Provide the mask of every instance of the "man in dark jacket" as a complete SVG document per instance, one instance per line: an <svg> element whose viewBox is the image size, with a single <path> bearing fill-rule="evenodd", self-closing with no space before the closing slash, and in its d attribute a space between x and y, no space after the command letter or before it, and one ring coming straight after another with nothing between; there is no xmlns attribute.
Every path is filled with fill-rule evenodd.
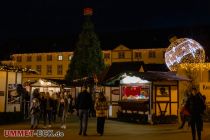
<svg viewBox="0 0 210 140"><path fill-rule="evenodd" d="M202 96L200 92L198 92L196 88L192 88L192 94L190 96L188 101L187 102L187 106L189 109L189 111L191 115L191 123L190 121L191 125L192 135L192 140L196 140L196 132L197 130L197 134L198 140L201 140L201 132L203 128L203 122L202 115L204 112L205 108L205 104Z"/></svg>
<svg viewBox="0 0 210 140"><path fill-rule="evenodd" d="M76 106L79 112L80 124L80 128L79 135L84 134L82 135L87 136L86 131L87 131L88 117L88 112L91 107L92 103L92 99L91 94L87 91L87 87L85 87L84 91L83 91L79 94L77 99Z"/></svg>

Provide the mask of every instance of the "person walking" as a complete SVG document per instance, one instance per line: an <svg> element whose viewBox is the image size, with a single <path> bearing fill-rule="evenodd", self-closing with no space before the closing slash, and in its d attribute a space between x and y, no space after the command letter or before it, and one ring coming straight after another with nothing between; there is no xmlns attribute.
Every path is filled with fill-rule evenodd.
<svg viewBox="0 0 210 140"><path fill-rule="evenodd" d="M106 97L105 97L103 92L100 92L99 95L98 99L96 101L94 106L96 111L97 123L97 133L101 135L101 137L104 133L104 128L105 120L107 116L108 104L106 100Z"/></svg>
<svg viewBox="0 0 210 140"><path fill-rule="evenodd" d="M182 123L181 124L179 128L180 129L182 129L184 126L187 121L188 123L188 127L190 127L190 116L189 109L186 105L187 101L189 98L189 93L187 92L185 92L185 95L182 102L181 107L180 114Z"/></svg>
<svg viewBox="0 0 210 140"><path fill-rule="evenodd" d="M56 93L53 93L52 96L52 120L55 125L56 121L57 111L58 105L58 101L59 103L58 98Z"/></svg>
<svg viewBox="0 0 210 140"><path fill-rule="evenodd" d="M198 140L201 140L201 132L203 129L203 120L202 116L204 112L205 108L205 104L201 93L197 91L197 90L194 86L192 89L192 92L186 105L189 109L189 111L191 115L191 126L192 136L192 140L196 140L196 132L197 130L197 134Z"/></svg>
<svg viewBox="0 0 210 140"><path fill-rule="evenodd" d="M83 134L83 136L87 136L87 135L86 131L87 133L88 117L88 112L91 107L92 103L92 99L91 95L87 90L87 86L85 86L83 91L80 93L79 94L77 99L76 106L78 113L80 121L80 128L79 135Z"/></svg>
<svg viewBox="0 0 210 140"><path fill-rule="evenodd" d="M61 92L58 102L58 116L60 117L61 127L62 129L66 129L66 119L68 112L68 101L64 94L62 93Z"/></svg>
<svg viewBox="0 0 210 140"><path fill-rule="evenodd" d="M45 101L44 99L45 103L45 106L44 106L46 110L46 114L44 114L44 128L47 128L47 120L45 119L48 119L48 127L51 127L52 115L52 111L53 105L52 98L50 96L49 92L46 92Z"/></svg>
<svg viewBox="0 0 210 140"><path fill-rule="evenodd" d="M31 129L35 128L36 130L38 127L39 121L40 111L40 107L39 96L39 92L36 88L33 93L33 97L30 109L31 119Z"/></svg>
<svg viewBox="0 0 210 140"><path fill-rule="evenodd" d="M42 92L40 100L40 109L41 111L40 116L40 120L43 120L44 124L44 128L46 128L45 124L46 125L47 114L46 107L46 96L44 92Z"/></svg>
<svg viewBox="0 0 210 140"><path fill-rule="evenodd" d="M68 111L71 115L74 111L73 108L73 98L71 93L70 93L66 96L68 96L67 100L68 98Z"/></svg>

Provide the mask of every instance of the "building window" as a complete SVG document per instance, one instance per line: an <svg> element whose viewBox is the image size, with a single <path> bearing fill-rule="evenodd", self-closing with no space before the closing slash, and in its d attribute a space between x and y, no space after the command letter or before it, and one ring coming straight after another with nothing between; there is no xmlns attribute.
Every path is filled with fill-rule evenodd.
<svg viewBox="0 0 210 140"><path fill-rule="evenodd" d="M140 52L135 52L135 58L137 59L141 59L142 57L142 53Z"/></svg>
<svg viewBox="0 0 210 140"><path fill-rule="evenodd" d="M59 61L63 60L63 56L62 55L58 55L58 59Z"/></svg>
<svg viewBox="0 0 210 140"><path fill-rule="evenodd" d="M57 65L57 75L62 75L63 73L63 69L62 65Z"/></svg>
<svg viewBox="0 0 210 140"><path fill-rule="evenodd" d="M69 55L68 59L69 57L69 61L71 61L71 60L73 56L74 55Z"/></svg>
<svg viewBox="0 0 210 140"><path fill-rule="evenodd" d="M22 56L17 56L17 62L22 62Z"/></svg>
<svg viewBox="0 0 210 140"><path fill-rule="evenodd" d="M110 59L110 53L104 53L104 59Z"/></svg>
<svg viewBox="0 0 210 140"><path fill-rule="evenodd" d="M38 71L40 75L41 73L41 65L37 65L36 67L37 73Z"/></svg>
<svg viewBox="0 0 210 140"><path fill-rule="evenodd" d="M27 56L27 62L31 62L32 60L32 56Z"/></svg>
<svg viewBox="0 0 210 140"><path fill-rule="evenodd" d="M125 53L123 52L119 52L118 55L119 60L120 59L125 58Z"/></svg>
<svg viewBox="0 0 210 140"><path fill-rule="evenodd" d="M52 61L52 55L47 55L47 61Z"/></svg>
<svg viewBox="0 0 210 140"><path fill-rule="evenodd" d="M52 65L47 65L47 69L46 73L47 75L51 75L52 73Z"/></svg>
<svg viewBox="0 0 210 140"><path fill-rule="evenodd" d="M37 61L42 61L42 56L40 55L37 56Z"/></svg>
<svg viewBox="0 0 210 140"><path fill-rule="evenodd" d="M156 56L156 55L155 51L149 51L149 58L155 58Z"/></svg>

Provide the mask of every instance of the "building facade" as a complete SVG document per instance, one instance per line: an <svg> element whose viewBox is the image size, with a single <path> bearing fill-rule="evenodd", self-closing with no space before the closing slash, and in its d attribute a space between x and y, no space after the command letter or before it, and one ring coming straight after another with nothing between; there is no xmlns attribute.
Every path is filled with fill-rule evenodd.
<svg viewBox="0 0 210 140"><path fill-rule="evenodd" d="M67 69L68 71L68 66L71 61L71 59L73 56L73 52L49 52L45 53L32 53L14 54L11 56L12 60L8 61L2 61L3 64L11 65L16 66L22 68L27 68L35 70L40 74L33 74L27 73L23 74L23 82L30 80L36 80L40 78L55 79L64 79ZM164 64L165 62L164 60L164 56L166 48L144 49L130 49L123 45L118 45L115 49L111 50L103 50L103 56L105 65L109 66L114 62L131 62L142 61L146 64Z"/></svg>
<svg viewBox="0 0 210 140"><path fill-rule="evenodd" d="M191 80L192 81L185 83L187 82L181 82L179 83L180 91L181 93L190 92L192 86L195 86L202 94L206 96L206 102L208 106L209 112L210 110L210 75L210 63L184 63L180 65L177 72L178 75L185 75L185 76L190 78ZM184 94L179 94L182 96L179 98L183 98Z"/></svg>

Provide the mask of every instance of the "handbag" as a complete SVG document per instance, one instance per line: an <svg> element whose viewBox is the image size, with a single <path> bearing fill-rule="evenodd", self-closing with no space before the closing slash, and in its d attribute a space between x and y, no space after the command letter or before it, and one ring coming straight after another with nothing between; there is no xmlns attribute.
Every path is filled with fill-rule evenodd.
<svg viewBox="0 0 210 140"><path fill-rule="evenodd" d="M183 107L181 111L181 113L185 116L190 116L190 114L187 108L185 107Z"/></svg>

